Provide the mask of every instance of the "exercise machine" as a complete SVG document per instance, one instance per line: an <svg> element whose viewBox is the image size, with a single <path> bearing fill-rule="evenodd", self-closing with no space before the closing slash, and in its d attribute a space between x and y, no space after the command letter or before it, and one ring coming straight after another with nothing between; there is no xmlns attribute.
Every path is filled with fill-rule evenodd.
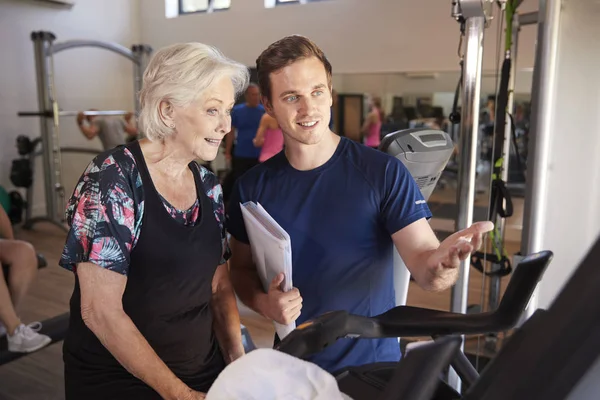
<svg viewBox="0 0 600 400"><path fill-rule="evenodd" d="M440 177L454 150L454 145L447 132L425 128L413 128L390 133L383 138L379 147L381 151L400 159L416 182L426 202L433 192ZM396 306L405 305L410 281L410 274L399 254L395 250L394 255L394 285L396 296Z"/></svg>
<svg viewBox="0 0 600 400"><path fill-rule="evenodd" d="M54 81L54 74L53 58L55 54L65 50L83 47L93 47L108 50L120 55L132 61L134 65L134 94L135 114L138 115L140 107L137 95L141 89L142 85L143 73L152 51L151 46L140 44L134 45L129 49L117 44L93 40L74 40L55 43L56 37L53 33L44 31L32 32L31 36L34 46L38 100L38 110L31 112L18 112L20 117L39 117L41 135L44 178L45 183L44 190L45 196L46 216L31 217L32 199L28 199L28 214L24 224L24 229L30 229L38 222L49 222L65 230L64 218L65 198L61 177L60 118L77 116L78 112L61 110L58 103L58 97ZM128 111L116 110L110 111L86 111L83 115L126 115Z"/></svg>
<svg viewBox="0 0 600 400"><path fill-rule="evenodd" d="M477 334L511 329L517 324L535 289L552 259L553 253L549 251L543 251L524 258L517 268L500 304L496 311L477 314L463 314L406 306L398 306L378 316L370 317L349 314L345 311L335 311L324 314L299 326L274 347L275 349L302 359L317 352L339 340L350 338L358 340L372 338L395 337L415 337L430 336L434 338L445 336L454 336L441 346L445 356L437 361L448 360L467 388L474 386L480 377L478 373L459 348L461 340L456 335ZM401 363L385 362L356 367L349 367L333 373L341 391L355 400L379 400L406 399L409 397L395 397L387 387L391 384L398 384L392 377L401 378L401 373L395 373L398 368L403 368ZM428 388L435 393L434 399L451 399L460 398L460 394L439 378L440 362L429 365L434 373L435 380L430 377ZM411 353L420 350L416 349L408 354L407 359L411 358ZM421 371L413 371L416 376Z"/></svg>

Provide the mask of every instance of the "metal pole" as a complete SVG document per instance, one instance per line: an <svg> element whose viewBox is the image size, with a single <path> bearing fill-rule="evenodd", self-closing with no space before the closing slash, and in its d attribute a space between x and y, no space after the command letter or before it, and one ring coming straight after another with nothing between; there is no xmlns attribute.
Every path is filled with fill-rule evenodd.
<svg viewBox="0 0 600 400"><path fill-rule="evenodd" d="M479 125L480 97L484 31L486 27L487 18L491 18L491 8L492 2L487 0L464 0L453 3L453 16L462 18L465 25L466 46L463 64L462 107L462 115L460 127L460 159L457 196L458 212L456 223L456 230L466 229L472 224L475 194L475 186ZM461 262L458 280L452 289L451 298L451 312L466 313L468 297L468 289L470 266L470 258ZM448 375L448 384L458 392L461 392L461 383L458 374L451 368ZM464 351L464 336L461 345L461 351Z"/></svg>
<svg viewBox="0 0 600 400"><path fill-rule="evenodd" d="M38 97L38 106L39 112L43 112L52 109L52 102L49 90L50 85L49 80L49 66L47 54L49 48L55 38L50 32L33 32L31 37L34 43ZM55 184L54 179L55 175L53 159L53 149L54 147L51 123L45 118L40 118L40 131L42 140L43 156L43 161L44 187L46 210L46 215L51 219L54 217L56 208L55 195L54 190Z"/></svg>
<svg viewBox="0 0 600 400"><path fill-rule="evenodd" d="M466 34L467 38L464 65L462 102L462 117L460 129L460 161L457 198L458 210L458 217L456 223L456 230L466 229L472 224L475 193L475 184L479 122L481 77L483 50L483 34L485 26L485 17L478 17L468 18L466 22ZM470 262L470 258L461 263L460 274L457 282L452 291L451 311L465 313L467 306L467 296Z"/></svg>
<svg viewBox="0 0 600 400"><path fill-rule="evenodd" d="M526 255L542 250L542 239L544 231L544 215L546 215L548 178L547 173L550 167L549 155L552 133L552 120L554 112L552 108L556 94L556 77L558 42L561 5L561 1L540 0L537 43L534 72L532 87L532 105L530 135L528 150L527 184L525 197L521 254ZM528 319L537 308L538 300L538 290L537 287L524 314L524 319Z"/></svg>
<svg viewBox="0 0 600 400"><path fill-rule="evenodd" d="M136 61L133 66L134 71L134 103L135 113L136 117L139 116L140 109L139 98L139 93L142 87L143 71L142 63L143 61L143 49L141 45L133 45L132 50L134 57Z"/></svg>

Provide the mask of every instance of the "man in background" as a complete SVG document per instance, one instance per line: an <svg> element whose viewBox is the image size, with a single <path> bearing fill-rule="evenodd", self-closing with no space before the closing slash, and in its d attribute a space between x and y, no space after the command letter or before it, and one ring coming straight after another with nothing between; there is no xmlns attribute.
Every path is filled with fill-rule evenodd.
<svg viewBox="0 0 600 400"><path fill-rule="evenodd" d="M133 120L133 113L126 113L123 119L110 116L105 117L101 117L90 115L86 116L82 111L77 116L77 123L80 130L89 141L97 137L100 139L104 150L108 150L137 138L138 132ZM93 109L89 111L97 111Z"/></svg>
<svg viewBox="0 0 600 400"><path fill-rule="evenodd" d="M231 170L223 185L224 197L226 203L235 181L247 171L258 164L261 148L255 146L253 142L257 132L263 115L265 111L260 99L260 92L257 84L251 83L245 93L245 102L234 107L232 111L232 129L226 136L226 145L225 156L227 161L231 162Z"/></svg>

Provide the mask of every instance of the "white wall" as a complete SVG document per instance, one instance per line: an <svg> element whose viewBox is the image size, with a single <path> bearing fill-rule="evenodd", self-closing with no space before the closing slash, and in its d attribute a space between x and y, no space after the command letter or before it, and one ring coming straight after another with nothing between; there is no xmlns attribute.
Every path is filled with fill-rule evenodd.
<svg viewBox="0 0 600 400"><path fill-rule="evenodd" d="M559 34L556 96L551 114L553 127L548 166L548 184L544 220L543 248L554 251L555 257L540 286L539 306L545 307L550 304L600 234L600 143L600 80L597 75L600 70L600 52L595 51L600 33L600 3L580 0L563 0Z"/></svg>
<svg viewBox="0 0 600 400"><path fill-rule="evenodd" d="M144 0L141 12L142 40L158 47L181 41L199 41L215 45L231 57L248 65L254 65L257 57L268 44L286 35L298 33L309 36L325 51L336 73L361 72L435 71L458 70L457 50L459 39L460 25L451 18L451 0L328 0L302 5L287 5L266 9L263 0L232 0L230 10L208 14L193 14L170 19L165 18L165 0ZM524 28L521 36L520 65L526 67L533 66L533 56L535 29ZM494 69L496 34L498 25L495 21L486 32L484 69ZM527 0L522 6L524 11L537 9L537 1Z"/></svg>
<svg viewBox="0 0 600 400"><path fill-rule="evenodd" d="M15 139L20 133L33 137L39 137L39 120L35 118L18 118L17 111L37 111L37 94L33 47L30 32L44 30L53 32L57 38L57 42L74 39L92 39L115 42L127 47L139 42L139 0L77 0L72 10L33 1L0 0L0 91L0 184L6 188L12 188L9 178L11 160L17 157ZM93 48L77 48L57 54L54 60L56 91L60 107L65 110L84 110L88 108L111 109L133 109L133 64L115 53ZM63 169L63 181L68 197L81 173L91 158L80 155L64 155L62 159ZM60 142L62 146L77 146L101 149L99 140L87 141L77 129L74 118L63 118L61 122ZM35 199L34 208L38 214L45 211L40 159L36 169Z"/></svg>

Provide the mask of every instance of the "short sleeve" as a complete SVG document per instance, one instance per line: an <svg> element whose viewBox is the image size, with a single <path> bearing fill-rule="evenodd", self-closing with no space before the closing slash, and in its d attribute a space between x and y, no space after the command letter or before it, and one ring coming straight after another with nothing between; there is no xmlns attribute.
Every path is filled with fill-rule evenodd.
<svg viewBox="0 0 600 400"><path fill-rule="evenodd" d="M384 225L389 234L391 235L418 220L424 218L429 219L432 215L428 206L418 186L408 170L400 160L390 158L386 165L383 186L384 184L381 205L381 214Z"/></svg>
<svg viewBox="0 0 600 400"><path fill-rule="evenodd" d="M222 247L220 265L226 263L231 258L231 254L226 227L226 216L223 197L223 192L221 184L219 182L217 177L207 169L197 164L201 177L207 190L207 194L212 203L215 216L219 226L221 235L221 243Z"/></svg>
<svg viewBox="0 0 600 400"><path fill-rule="evenodd" d="M242 213L240 203L242 204L248 201L248 195L244 193L243 186L239 178L234 185L229 201L228 208L227 230L235 239L246 244L249 244L249 239L246 231Z"/></svg>
<svg viewBox="0 0 600 400"><path fill-rule="evenodd" d="M130 259L130 255L136 236L136 207L134 199L134 190L131 178L126 175L111 155L103 159L94 159L82 175L69 202L67 210L67 221L70 227L59 264L66 269L73 270L77 263L91 262L99 266L122 274L127 276Z"/></svg>

